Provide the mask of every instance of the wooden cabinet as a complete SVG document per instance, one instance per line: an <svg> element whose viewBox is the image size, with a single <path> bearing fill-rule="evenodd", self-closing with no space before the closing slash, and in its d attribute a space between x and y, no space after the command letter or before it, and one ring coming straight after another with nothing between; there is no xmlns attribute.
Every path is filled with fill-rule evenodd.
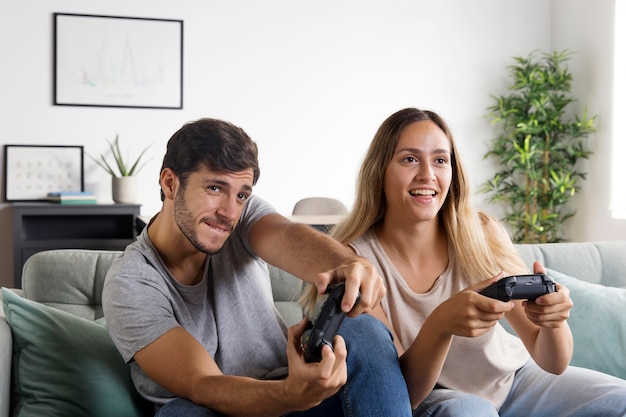
<svg viewBox="0 0 626 417"><path fill-rule="evenodd" d="M12 207L13 214L14 284L15 288L21 288L21 277L23 264L29 257L38 252L50 249L89 249L122 250L137 237L136 224L140 211L140 205L121 204L67 205L48 203L14 203Z"/></svg>

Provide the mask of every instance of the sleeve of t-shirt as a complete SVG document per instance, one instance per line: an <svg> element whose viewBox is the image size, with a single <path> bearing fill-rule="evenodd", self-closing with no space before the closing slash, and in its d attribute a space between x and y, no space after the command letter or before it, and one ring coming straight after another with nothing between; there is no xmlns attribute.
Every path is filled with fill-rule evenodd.
<svg viewBox="0 0 626 417"><path fill-rule="evenodd" d="M127 249L124 260L120 259L118 264L114 264L109 272L103 291L103 306L109 332L115 344L126 362L130 362L136 353L179 324L172 309L167 289L153 277L162 275L154 266L144 260L140 264L141 256L136 253L132 253ZM130 316L134 320L127 320Z"/></svg>
<svg viewBox="0 0 626 417"><path fill-rule="evenodd" d="M277 212L274 207L260 197L255 195L252 195L247 202L236 229L236 234L237 232L246 248L250 253L254 253L249 244L249 234L251 229L258 220L267 215L272 214Z"/></svg>

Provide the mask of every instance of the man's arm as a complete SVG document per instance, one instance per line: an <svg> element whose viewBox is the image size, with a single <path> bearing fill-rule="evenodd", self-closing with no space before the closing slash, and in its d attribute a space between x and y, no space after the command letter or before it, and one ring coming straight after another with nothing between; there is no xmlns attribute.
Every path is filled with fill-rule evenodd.
<svg viewBox="0 0 626 417"><path fill-rule="evenodd" d="M307 225L295 223L281 215L275 213L263 217L251 228L249 242L255 253L268 262L316 286L319 293L323 293L329 283L346 281L346 291L341 308L346 312L350 311L356 300L357 294L360 290L361 300L350 314L352 316L369 311L380 302L386 291L382 278L372 264L366 259L357 255L348 247L339 243L327 235L318 231Z"/></svg>
<svg viewBox="0 0 626 417"><path fill-rule="evenodd" d="M136 353L134 358L145 374L175 395L184 398L223 414L235 416L279 416L294 411L309 409L335 393L346 383L347 373L345 358L347 354L345 344L340 337L335 339L334 351L328 347L323 348L321 363L305 364L299 345L300 338L305 329L306 320L290 328L288 347L289 375L285 380L267 381L245 377L224 375L208 352L188 333L179 326L167 332L145 348Z"/></svg>

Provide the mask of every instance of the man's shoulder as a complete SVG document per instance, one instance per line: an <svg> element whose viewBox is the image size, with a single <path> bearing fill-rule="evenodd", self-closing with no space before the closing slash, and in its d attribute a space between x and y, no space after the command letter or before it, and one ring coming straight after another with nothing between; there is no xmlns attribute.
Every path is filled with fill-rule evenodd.
<svg viewBox="0 0 626 417"><path fill-rule="evenodd" d="M107 281L116 277L131 275L135 276L139 275L143 275L150 270L154 269L154 265L158 265L158 256L153 249L145 240L145 230L135 241L128 245L122 253L113 263L107 274Z"/></svg>
<svg viewBox="0 0 626 417"><path fill-rule="evenodd" d="M265 200L253 193L248 200L239 220L238 227L239 230L244 229L246 234L251 226L264 216L275 213L277 212L275 208Z"/></svg>
<svg viewBox="0 0 626 417"><path fill-rule="evenodd" d="M249 198L244 209L244 213L255 213L260 212L264 215L276 212L275 208L263 198L253 193Z"/></svg>

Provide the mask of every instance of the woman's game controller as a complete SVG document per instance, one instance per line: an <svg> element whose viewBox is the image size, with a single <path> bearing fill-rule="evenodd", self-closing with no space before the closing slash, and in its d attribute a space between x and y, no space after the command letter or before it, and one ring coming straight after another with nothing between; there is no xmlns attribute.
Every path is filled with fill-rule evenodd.
<svg viewBox="0 0 626 417"><path fill-rule="evenodd" d="M556 292L556 286L554 280L545 274L531 274L525 275L510 276L503 278L492 284L480 292L482 295L503 301L508 301L512 299L526 299L532 301L543 295Z"/></svg>

